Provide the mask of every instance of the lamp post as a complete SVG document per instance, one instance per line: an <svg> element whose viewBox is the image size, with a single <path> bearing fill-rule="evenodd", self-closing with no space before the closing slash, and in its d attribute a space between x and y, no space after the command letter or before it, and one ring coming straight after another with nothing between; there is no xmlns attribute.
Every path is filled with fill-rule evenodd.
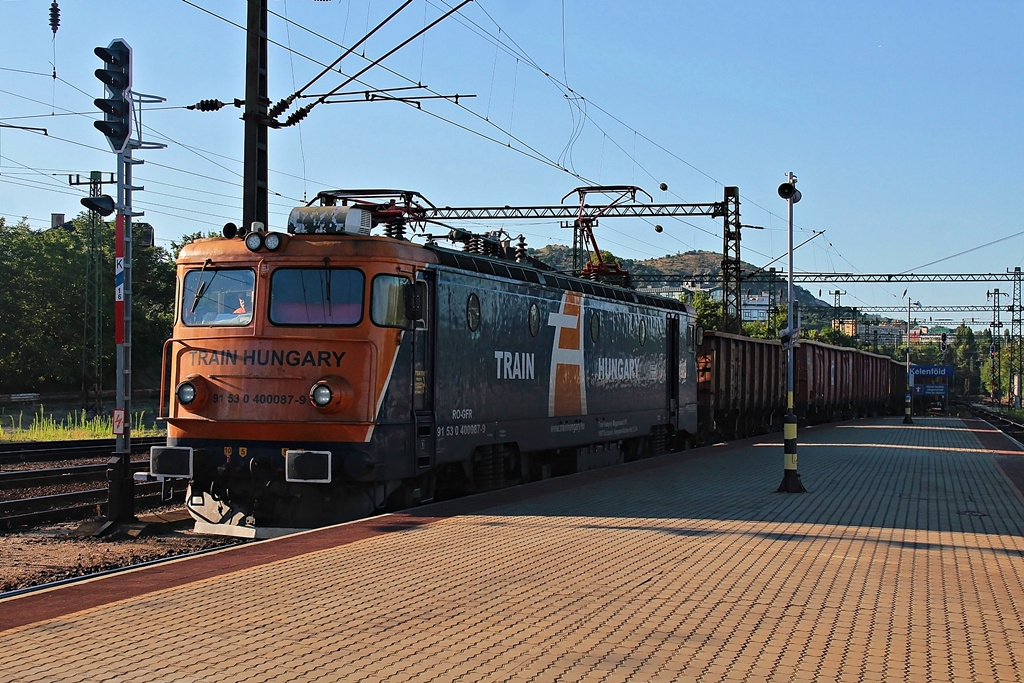
<svg viewBox="0 0 1024 683"><path fill-rule="evenodd" d="M796 188L797 177L791 172L787 174L787 180L778 187L778 194L788 203L788 257L787 270L788 274L787 289L788 304L787 313L787 330L783 336L783 341L787 348L787 411L784 423L784 478L776 491L793 493L806 492L801 480L797 466L797 422L794 405L794 377L795 355L794 347L798 333L794 316L793 263L793 205L801 200L801 193Z"/></svg>
<svg viewBox="0 0 1024 683"><path fill-rule="evenodd" d="M905 412L903 424L913 424L912 417L912 402L913 376L911 373L910 347L911 343L911 308L912 300L908 296L907 333L906 368L907 386L905 400ZM919 300L915 305L920 306Z"/></svg>

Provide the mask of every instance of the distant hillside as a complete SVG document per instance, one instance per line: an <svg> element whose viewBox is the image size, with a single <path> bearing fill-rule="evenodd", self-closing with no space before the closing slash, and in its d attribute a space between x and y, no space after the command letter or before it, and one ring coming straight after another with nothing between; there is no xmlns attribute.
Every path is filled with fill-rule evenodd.
<svg viewBox="0 0 1024 683"><path fill-rule="evenodd" d="M645 260L619 259L620 265L631 272L634 277L642 276L642 281L636 282L637 286L659 286L665 282L656 280L657 276L670 276L674 279L679 277L688 278L696 274L704 276L710 275L720 279L722 272L721 266L722 254L715 252L693 250L688 252ZM530 255L556 270L567 272L572 271L572 253L569 247L558 245L549 245L538 249L528 249ZM803 287L795 286L798 300L804 305L813 306L827 305ZM752 285L743 284L743 293L759 294L766 287L762 284ZM741 261L743 272L754 272L758 267ZM785 286L784 278L780 285Z"/></svg>

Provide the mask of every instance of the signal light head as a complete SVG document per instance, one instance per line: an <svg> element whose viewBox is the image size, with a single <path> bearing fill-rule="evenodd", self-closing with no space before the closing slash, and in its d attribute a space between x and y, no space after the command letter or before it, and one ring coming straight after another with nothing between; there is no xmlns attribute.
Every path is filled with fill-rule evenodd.
<svg viewBox="0 0 1024 683"><path fill-rule="evenodd" d="M107 195L98 195L100 196L82 198L80 203L88 209L105 217L113 213L116 207L114 199Z"/></svg>
<svg viewBox="0 0 1024 683"><path fill-rule="evenodd" d="M128 134L128 126L118 121L112 121L104 120L94 122L94 126L112 140L121 140L127 138Z"/></svg>
<svg viewBox="0 0 1024 683"><path fill-rule="evenodd" d="M95 106L105 113L115 117L125 117L128 113L128 104L125 100L119 99L104 99L100 98L94 100Z"/></svg>
<svg viewBox="0 0 1024 683"><path fill-rule="evenodd" d="M114 67L123 67L128 65L130 58L130 48L122 41L114 41L107 47L98 47L94 48L94 52L100 59Z"/></svg>
<svg viewBox="0 0 1024 683"><path fill-rule="evenodd" d="M97 78L112 90L119 91L125 90L129 84L129 79L127 74L121 71L110 69L97 69L94 73Z"/></svg>
<svg viewBox="0 0 1024 683"><path fill-rule="evenodd" d="M125 149L132 131L132 111L130 90L132 77L131 62L131 47L122 39L115 39L106 47L96 47L93 52L104 62L104 66L93 73L104 84L106 97L94 100L94 104L105 114L103 120L93 124L105 135L113 151L119 153Z"/></svg>

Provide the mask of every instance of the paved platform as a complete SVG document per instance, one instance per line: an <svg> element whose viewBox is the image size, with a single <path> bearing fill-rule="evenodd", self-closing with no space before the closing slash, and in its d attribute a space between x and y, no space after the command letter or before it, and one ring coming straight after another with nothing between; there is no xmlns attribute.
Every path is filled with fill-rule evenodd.
<svg viewBox="0 0 1024 683"><path fill-rule="evenodd" d="M264 542L0 602L0 680L121 682L350 681L1018 681L1024 678L1024 505L1013 480L1024 470L1021 448L980 421L924 417L905 427L898 417L802 429L798 433L800 472L808 494L776 493L784 463L781 435L729 444L517 488L488 499L463 499L396 515Z"/></svg>

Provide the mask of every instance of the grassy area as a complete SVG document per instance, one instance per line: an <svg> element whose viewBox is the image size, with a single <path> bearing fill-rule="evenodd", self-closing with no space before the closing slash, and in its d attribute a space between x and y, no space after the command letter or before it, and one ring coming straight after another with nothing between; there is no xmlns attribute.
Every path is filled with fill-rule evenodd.
<svg viewBox="0 0 1024 683"><path fill-rule="evenodd" d="M109 414L90 416L85 409L74 411L47 411L44 406L40 405L28 415L23 411L0 414L0 441L10 442L31 441L52 441L90 439L106 439L113 438L112 418ZM166 430L163 424L154 424L151 416L144 411L132 412L131 421L131 437L156 437L166 435Z"/></svg>

